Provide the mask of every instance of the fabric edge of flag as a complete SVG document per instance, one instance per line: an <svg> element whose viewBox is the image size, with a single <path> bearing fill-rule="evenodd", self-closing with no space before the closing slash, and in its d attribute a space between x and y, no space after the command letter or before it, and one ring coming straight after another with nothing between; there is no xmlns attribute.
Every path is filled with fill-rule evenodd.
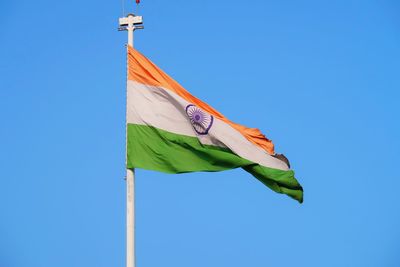
<svg viewBox="0 0 400 267"><path fill-rule="evenodd" d="M284 194L296 200L300 203L303 203L304 190L297 180L294 175L294 170L283 171L262 166L258 164L248 165L242 168L250 173L262 183L277 193Z"/></svg>

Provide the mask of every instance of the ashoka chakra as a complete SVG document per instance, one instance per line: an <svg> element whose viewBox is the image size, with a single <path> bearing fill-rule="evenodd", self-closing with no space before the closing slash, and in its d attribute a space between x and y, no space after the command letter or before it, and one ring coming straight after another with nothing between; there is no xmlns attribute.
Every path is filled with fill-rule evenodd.
<svg viewBox="0 0 400 267"><path fill-rule="evenodd" d="M198 134L202 135L206 135L212 126L214 120L213 116L206 113L196 106L192 104L189 104L186 108L186 112L194 129Z"/></svg>

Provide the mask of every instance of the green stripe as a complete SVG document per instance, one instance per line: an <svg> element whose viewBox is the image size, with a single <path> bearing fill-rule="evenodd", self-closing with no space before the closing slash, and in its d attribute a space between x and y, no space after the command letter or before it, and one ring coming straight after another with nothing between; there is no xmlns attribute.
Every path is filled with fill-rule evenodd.
<svg viewBox="0 0 400 267"><path fill-rule="evenodd" d="M144 125L128 124L127 168L139 168L158 171L168 173L183 173L201 171L213 172L226 170L241 167L276 192L286 194L302 203L303 199L303 191L301 186L294 177L294 173L292 170L286 171L265 167L240 157L228 149L215 146L201 144L196 137L181 135L162 130L157 128Z"/></svg>

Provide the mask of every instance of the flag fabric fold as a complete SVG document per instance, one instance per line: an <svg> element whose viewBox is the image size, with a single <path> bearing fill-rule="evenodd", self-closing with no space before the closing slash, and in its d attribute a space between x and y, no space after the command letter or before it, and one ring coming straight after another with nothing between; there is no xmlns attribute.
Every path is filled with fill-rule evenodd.
<svg viewBox="0 0 400 267"><path fill-rule="evenodd" d="M203 171L221 171L241 167L276 192L285 194L295 199L301 203L303 199L303 189L294 176L294 172L290 170L287 163L274 156L275 153L273 143L262 134L258 129L246 127L231 121L207 104L193 96L180 85L144 56L132 47L128 45L127 117L127 168L140 168L168 173L181 173Z"/></svg>

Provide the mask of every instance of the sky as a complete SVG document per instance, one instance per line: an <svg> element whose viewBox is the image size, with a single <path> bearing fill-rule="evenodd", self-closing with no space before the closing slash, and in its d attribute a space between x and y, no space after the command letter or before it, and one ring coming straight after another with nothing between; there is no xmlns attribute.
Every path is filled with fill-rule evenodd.
<svg viewBox="0 0 400 267"><path fill-rule="evenodd" d="M400 4L397 0L279 1L182 1L142 0L138 13L144 16L144 30L135 32L135 47L178 81L190 92L205 101L235 122L261 129L275 144L277 152L286 154L304 189L304 203L300 204L286 196L274 193L242 169L221 172L171 175L141 170L136 171L136 226L137 266L210 267L274 266L339 267L400 267L400 177L398 173L400 141ZM0 267L100 267L125 265L125 87L126 69L125 54L126 32L118 32L118 19L123 13L121 1L82 1L19 0L0 2L0 193ZM133 10L133 1L125 1L125 12Z"/></svg>

